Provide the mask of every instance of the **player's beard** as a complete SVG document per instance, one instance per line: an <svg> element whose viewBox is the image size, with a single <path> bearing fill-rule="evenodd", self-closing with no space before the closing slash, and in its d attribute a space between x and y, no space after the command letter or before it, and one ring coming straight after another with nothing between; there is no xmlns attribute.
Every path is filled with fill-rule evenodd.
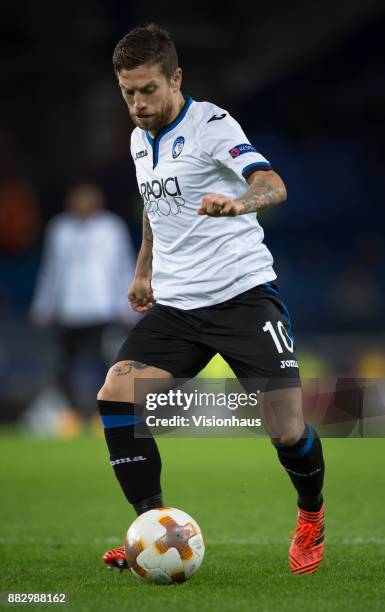
<svg viewBox="0 0 385 612"><path fill-rule="evenodd" d="M155 134L170 123L173 112L173 105L171 101L167 101L160 112L148 118L152 120L147 121L145 127L139 120L138 122L138 117L133 116L132 118L135 124L142 129L145 129L146 131L150 131Z"/></svg>

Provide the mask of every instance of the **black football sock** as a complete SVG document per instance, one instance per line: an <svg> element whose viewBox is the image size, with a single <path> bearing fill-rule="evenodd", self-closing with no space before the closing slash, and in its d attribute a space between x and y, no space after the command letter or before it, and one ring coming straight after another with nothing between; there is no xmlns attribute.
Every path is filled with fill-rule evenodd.
<svg viewBox="0 0 385 612"><path fill-rule="evenodd" d="M138 514L163 505L160 481L161 461L156 443L142 417L138 415L137 405L134 411L134 403L98 400L98 407L104 428L105 437L110 455L110 461L116 476L127 499L134 507Z"/></svg>
<svg viewBox="0 0 385 612"><path fill-rule="evenodd" d="M275 444L280 462L287 472L292 482L298 493L298 504L300 508L310 512L319 510L323 504L322 490L325 470L321 442L315 430L306 423L305 429L301 437L294 445L290 446Z"/></svg>

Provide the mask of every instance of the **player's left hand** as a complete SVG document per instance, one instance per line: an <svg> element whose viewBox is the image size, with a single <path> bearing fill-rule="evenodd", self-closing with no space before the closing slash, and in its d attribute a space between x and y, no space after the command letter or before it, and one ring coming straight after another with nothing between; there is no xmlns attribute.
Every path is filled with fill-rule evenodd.
<svg viewBox="0 0 385 612"><path fill-rule="evenodd" d="M244 213L244 204L239 200L233 200L221 194L208 194L202 198L201 206L197 211L199 215L204 215L216 217L227 216L236 216Z"/></svg>

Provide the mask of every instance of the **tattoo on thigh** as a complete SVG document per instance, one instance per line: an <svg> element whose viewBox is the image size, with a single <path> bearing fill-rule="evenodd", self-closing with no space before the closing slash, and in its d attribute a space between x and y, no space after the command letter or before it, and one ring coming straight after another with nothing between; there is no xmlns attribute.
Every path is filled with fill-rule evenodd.
<svg viewBox="0 0 385 612"><path fill-rule="evenodd" d="M134 370L142 370L147 368L150 367L146 365L136 361L128 361L121 365L117 365L113 366L112 371L118 376L124 376L129 374Z"/></svg>

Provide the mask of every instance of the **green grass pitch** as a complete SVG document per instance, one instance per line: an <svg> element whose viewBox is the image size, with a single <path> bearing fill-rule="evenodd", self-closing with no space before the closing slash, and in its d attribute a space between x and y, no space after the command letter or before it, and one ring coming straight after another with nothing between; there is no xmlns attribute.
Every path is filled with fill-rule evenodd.
<svg viewBox="0 0 385 612"><path fill-rule="evenodd" d="M118 573L106 570L101 561L103 551L121 544L134 515L125 502L108 463L104 440L86 435L72 441L32 439L4 431L0 436L1 458L1 591L28 592L68 592L69 603L61 609L111 611L244 611L385 610L385 458L385 439L333 439L323 441L328 473L325 491L327 503L327 538L326 557L317 574L310 576L290 576L287 563L289 534L295 523L295 497L286 475L276 459L274 451L267 439L158 439L163 459L163 486L167 505L179 507L192 515L201 525L206 541L206 555L202 567L188 583L168 586L146 585L136 581L129 572ZM34 609L52 609L52 605L35 605Z"/></svg>

